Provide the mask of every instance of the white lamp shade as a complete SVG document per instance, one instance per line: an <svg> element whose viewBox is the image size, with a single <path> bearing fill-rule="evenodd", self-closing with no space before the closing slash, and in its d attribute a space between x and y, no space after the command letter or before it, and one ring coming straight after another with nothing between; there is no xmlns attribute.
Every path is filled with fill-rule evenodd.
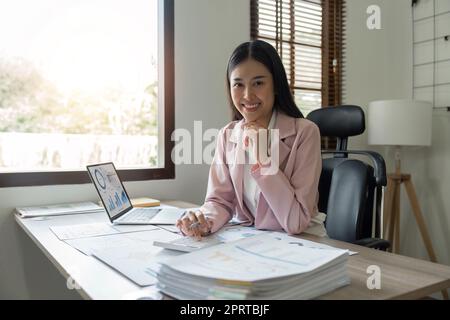
<svg viewBox="0 0 450 320"><path fill-rule="evenodd" d="M382 100L369 103L368 116L368 143L372 145L418 146L431 146L432 104L428 102L413 100Z"/></svg>

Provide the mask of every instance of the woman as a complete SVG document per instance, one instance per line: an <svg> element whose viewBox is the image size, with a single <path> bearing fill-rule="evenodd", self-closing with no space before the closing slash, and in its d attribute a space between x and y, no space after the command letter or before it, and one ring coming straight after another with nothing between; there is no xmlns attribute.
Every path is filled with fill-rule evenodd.
<svg viewBox="0 0 450 320"><path fill-rule="evenodd" d="M246 225L266 230L283 230L290 234L298 234L308 230L316 234L325 235L323 224L323 214L318 215L317 205L318 199L318 185L321 169L320 134L316 125L303 118L292 97L282 62L276 50L269 44L260 40L240 44L231 55L227 69L227 87L234 120L222 129L218 136L214 160L210 169L207 193L204 205L196 212L189 212L177 221L177 226L184 235L200 237L217 231L234 217ZM279 140L273 133L265 140L267 129L278 132ZM277 170L268 170L275 165Z"/></svg>

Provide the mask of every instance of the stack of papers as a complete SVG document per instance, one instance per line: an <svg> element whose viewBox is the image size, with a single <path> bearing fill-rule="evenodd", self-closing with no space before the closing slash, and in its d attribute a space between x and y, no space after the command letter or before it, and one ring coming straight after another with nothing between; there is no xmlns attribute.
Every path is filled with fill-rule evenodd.
<svg viewBox="0 0 450 320"><path fill-rule="evenodd" d="M158 286L161 291L168 295L178 299L312 299L350 283L346 266L348 258L348 251L329 247L303 245L298 238L287 236L281 236L277 233L265 233L258 235L210 247L163 261L157 273Z"/></svg>
<svg viewBox="0 0 450 320"><path fill-rule="evenodd" d="M82 202L78 203L72 203L52 205L45 206L29 207L20 207L15 209L16 213L21 217L26 218L32 217L51 216L73 214L88 213L101 212L105 210L102 207L92 202Z"/></svg>

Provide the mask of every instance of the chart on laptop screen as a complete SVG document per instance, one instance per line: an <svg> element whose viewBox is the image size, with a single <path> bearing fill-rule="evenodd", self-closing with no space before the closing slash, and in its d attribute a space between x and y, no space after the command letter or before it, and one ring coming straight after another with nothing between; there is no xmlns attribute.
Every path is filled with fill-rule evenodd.
<svg viewBox="0 0 450 320"><path fill-rule="evenodd" d="M109 214L113 218L125 209L131 206L129 199L112 164L103 164L96 166L92 166L88 168L90 172L93 181L96 186L98 191Z"/></svg>

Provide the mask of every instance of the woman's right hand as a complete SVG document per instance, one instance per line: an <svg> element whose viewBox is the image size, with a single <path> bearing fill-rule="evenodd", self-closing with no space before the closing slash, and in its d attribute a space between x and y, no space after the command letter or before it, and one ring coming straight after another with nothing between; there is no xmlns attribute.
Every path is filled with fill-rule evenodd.
<svg viewBox="0 0 450 320"><path fill-rule="evenodd" d="M209 235L211 232L213 222L204 216L204 214L200 211L194 212L190 211L185 214L179 219L177 221L175 226L179 228L183 235L188 236L194 237L201 240L201 237Z"/></svg>
<svg viewBox="0 0 450 320"><path fill-rule="evenodd" d="M259 166L266 165L270 163L270 159L268 149L268 141L269 137L267 135L267 139L259 139L261 130L266 134L270 133L267 129L255 121L246 122L242 125L243 131L243 143L244 147L249 149L253 156Z"/></svg>

